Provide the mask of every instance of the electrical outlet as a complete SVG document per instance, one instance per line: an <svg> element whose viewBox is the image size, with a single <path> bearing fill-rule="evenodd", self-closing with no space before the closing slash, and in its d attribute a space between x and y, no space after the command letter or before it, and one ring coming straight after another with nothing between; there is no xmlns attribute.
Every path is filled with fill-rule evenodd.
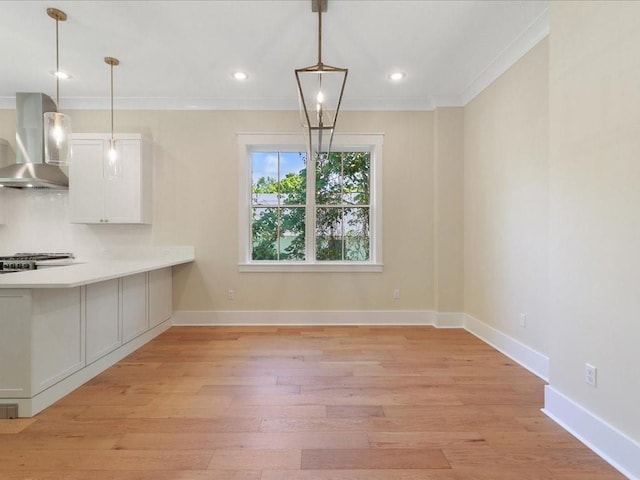
<svg viewBox="0 0 640 480"><path fill-rule="evenodd" d="M520 313L519 323L521 327L526 328L527 324L527 315L523 313Z"/></svg>
<svg viewBox="0 0 640 480"><path fill-rule="evenodd" d="M393 294L393 299L396 300L400 300L400 289L394 289Z"/></svg>
<svg viewBox="0 0 640 480"><path fill-rule="evenodd" d="M235 300L236 293L235 290L231 289L229 289L227 295L227 299L230 300Z"/></svg>
<svg viewBox="0 0 640 480"><path fill-rule="evenodd" d="M594 366L590 364L586 363L585 366L585 383L594 387L594 388L597 387L597 368Z"/></svg>

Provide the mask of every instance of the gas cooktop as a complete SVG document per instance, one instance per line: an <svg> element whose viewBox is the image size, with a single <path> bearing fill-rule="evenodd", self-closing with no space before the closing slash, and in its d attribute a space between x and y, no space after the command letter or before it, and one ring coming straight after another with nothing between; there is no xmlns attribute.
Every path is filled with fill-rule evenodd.
<svg viewBox="0 0 640 480"><path fill-rule="evenodd" d="M0 256L0 273L6 273L30 270L34 270L38 268L38 263L50 260L57 260L72 259L74 258L73 254L68 252L62 253L26 253L22 252L9 256Z"/></svg>

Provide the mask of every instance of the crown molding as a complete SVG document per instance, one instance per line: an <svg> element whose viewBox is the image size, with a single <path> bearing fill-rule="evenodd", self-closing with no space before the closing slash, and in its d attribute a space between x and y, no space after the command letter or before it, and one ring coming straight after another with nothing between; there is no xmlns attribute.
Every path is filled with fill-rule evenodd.
<svg viewBox="0 0 640 480"><path fill-rule="evenodd" d="M549 35L550 31L550 21L549 10L547 7L537 18L530 23L528 27L489 64L460 94L461 107L467 104L504 73L521 58L541 41Z"/></svg>

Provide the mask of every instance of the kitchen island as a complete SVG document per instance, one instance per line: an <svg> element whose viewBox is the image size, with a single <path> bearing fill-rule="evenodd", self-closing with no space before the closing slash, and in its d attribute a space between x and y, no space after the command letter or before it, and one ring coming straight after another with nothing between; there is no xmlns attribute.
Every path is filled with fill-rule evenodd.
<svg viewBox="0 0 640 480"><path fill-rule="evenodd" d="M89 259L85 262L30 271L0 275L0 405L17 404L19 417L31 417L140 347L171 326L172 308L172 266L195 261L193 247L159 247L135 252L122 251Z"/></svg>

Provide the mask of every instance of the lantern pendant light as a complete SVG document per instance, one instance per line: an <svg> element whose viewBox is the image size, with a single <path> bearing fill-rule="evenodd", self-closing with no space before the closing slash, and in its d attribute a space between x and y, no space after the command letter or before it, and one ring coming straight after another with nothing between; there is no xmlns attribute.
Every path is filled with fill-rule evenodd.
<svg viewBox="0 0 640 480"><path fill-rule="evenodd" d="M315 65L295 70L299 96L301 120L304 129L307 146L310 155L316 156L330 152L336 123L349 69L327 65L322 62L322 12L327 10L327 0L312 0L312 11L318 11L318 61Z"/></svg>
<svg viewBox="0 0 640 480"><path fill-rule="evenodd" d="M45 163L61 166L68 166L70 162L72 154L71 143L71 121L69 116L56 111L44 113L44 153ZM60 21L66 21L67 16L63 11L53 8L47 8L47 14L56 21L56 69L55 73L56 79L56 105L59 109L59 83L61 75L59 65L59 54L58 25Z"/></svg>
<svg viewBox="0 0 640 480"><path fill-rule="evenodd" d="M113 101L114 97L113 90L113 67L119 65L119 59L112 57L105 57L103 61L110 66L110 83L111 87L110 92L111 105L110 103L111 123L111 135L109 143L109 147L107 153L107 176L110 178L122 178L122 159L116 147L116 142L114 136L114 114Z"/></svg>

